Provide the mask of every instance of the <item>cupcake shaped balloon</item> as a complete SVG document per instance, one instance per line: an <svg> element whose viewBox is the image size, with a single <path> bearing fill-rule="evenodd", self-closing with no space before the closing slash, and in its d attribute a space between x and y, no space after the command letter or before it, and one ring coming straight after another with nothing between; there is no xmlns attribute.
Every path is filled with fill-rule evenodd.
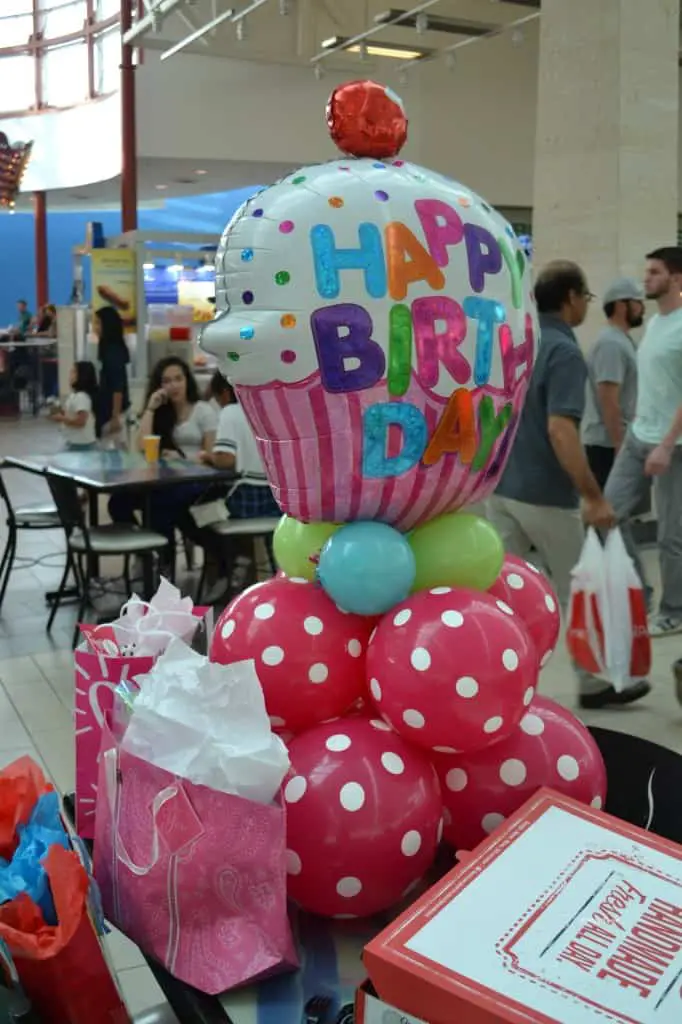
<svg viewBox="0 0 682 1024"><path fill-rule="evenodd" d="M394 93L373 82L351 82L334 90L326 110L330 132L344 158L297 171L251 198L239 209L222 236L216 260L216 318L203 329L202 346L219 357L256 436L274 494L283 511L301 521L347 522L358 519L378 519L405 530L485 497L498 482L517 424L536 350L537 331L528 261L509 223L473 191L451 179L406 162L398 156L408 128L402 103Z"/></svg>

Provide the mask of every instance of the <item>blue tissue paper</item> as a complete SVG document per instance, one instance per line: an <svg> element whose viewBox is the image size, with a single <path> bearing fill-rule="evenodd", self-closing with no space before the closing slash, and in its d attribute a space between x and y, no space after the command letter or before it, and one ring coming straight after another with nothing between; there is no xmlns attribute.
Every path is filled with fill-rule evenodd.
<svg viewBox="0 0 682 1024"><path fill-rule="evenodd" d="M0 857L0 903L8 902L24 891L39 906L48 925L57 925L57 920L54 905L43 860L51 846L57 844L67 849L72 848L61 819L57 792L49 792L42 795L37 802L27 824L18 826L19 843L10 861Z"/></svg>

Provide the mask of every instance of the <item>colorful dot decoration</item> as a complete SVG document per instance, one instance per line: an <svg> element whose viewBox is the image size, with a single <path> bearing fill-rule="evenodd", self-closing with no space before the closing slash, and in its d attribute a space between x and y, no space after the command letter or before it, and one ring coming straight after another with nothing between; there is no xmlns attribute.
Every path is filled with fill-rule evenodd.
<svg viewBox="0 0 682 1024"><path fill-rule="evenodd" d="M280 233L285 234L289 234L293 232L295 227L294 222L290 220L285 220L280 223L279 228Z"/></svg>
<svg viewBox="0 0 682 1024"><path fill-rule="evenodd" d="M255 334L254 328L251 326L247 326L240 329L240 338L243 340L252 340Z"/></svg>
<svg viewBox="0 0 682 1024"><path fill-rule="evenodd" d="M286 349L281 352L281 361L287 364L291 364L295 362L297 357L295 351Z"/></svg>
<svg viewBox="0 0 682 1024"><path fill-rule="evenodd" d="M467 208L471 206L471 201L469 197L465 196L457 196L457 202L461 207Z"/></svg>
<svg viewBox="0 0 682 1024"><path fill-rule="evenodd" d="M254 292L247 290L242 293L242 300L245 305L251 305L254 301Z"/></svg>
<svg viewBox="0 0 682 1024"><path fill-rule="evenodd" d="M286 329L290 329L295 327L297 322L296 316L293 314L285 314L281 317L280 322L281 326Z"/></svg>
<svg viewBox="0 0 682 1024"><path fill-rule="evenodd" d="M300 175L292 179L292 184L295 185L299 185L306 181L306 176L304 175Z"/></svg>
<svg viewBox="0 0 682 1024"><path fill-rule="evenodd" d="M330 207L337 209L344 207L344 200L340 197L334 196L329 198L328 203Z"/></svg>
<svg viewBox="0 0 682 1024"><path fill-rule="evenodd" d="M263 208L258 208L253 211L252 216L256 218L260 218L263 216L264 212Z"/></svg>
<svg viewBox="0 0 682 1024"><path fill-rule="evenodd" d="M242 262L251 262L254 257L254 250L250 248L246 248L241 251L241 258Z"/></svg>
<svg viewBox="0 0 682 1024"><path fill-rule="evenodd" d="M289 283L291 279L291 276L289 272L285 270L279 270L275 275L275 281L277 285L283 286Z"/></svg>
<svg viewBox="0 0 682 1024"><path fill-rule="evenodd" d="M240 355L234 352L228 352L228 358L232 361L237 363L240 359Z"/></svg>
<svg viewBox="0 0 682 1024"><path fill-rule="evenodd" d="M385 169L386 167L385 163L379 162L375 162L372 166L376 169Z"/></svg>
<svg viewBox="0 0 682 1024"><path fill-rule="evenodd" d="M507 234L510 238L514 239L516 238L515 233L512 227L508 225L505 229L505 230Z"/></svg>
<svg viewBox="0 0 682 1024"><path fill-rule="evenodd" d="M351 169L349 166L343 165L344 166L339 166L339 171L344 172L350 173Z"/></svg>
<svg viewBox="0 0 682 1024"><path fill-rule="evenodd" d="M393 161L393 166L396 167L400 167L404 166L405 161L401 160L397 160Z"/></svg>
<svg viewBox="0 0 682 1024"><path fill-rule="evenodd" d="M383 190L377 190L374 194L375 198L379 201L384 202L388 200L389 196L387 192Z"/></svg>

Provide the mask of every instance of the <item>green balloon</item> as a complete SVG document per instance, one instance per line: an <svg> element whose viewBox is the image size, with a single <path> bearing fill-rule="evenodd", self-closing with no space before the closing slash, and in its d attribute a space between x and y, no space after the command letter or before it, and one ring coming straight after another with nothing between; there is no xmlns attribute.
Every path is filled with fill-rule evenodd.
<svg viewBox="0 0 682 1024"><path fill-rule="evenodd" d="M316 558L329 537L340 528L340 524L322 522L304 523L284 514L275 530L273 540L273 547L275 558L280 569L290 577L304 578L312 582L315 578L316 562L311 560Z"/></svg>
<svg viewBox="0 0 682 1024"><path fill-rule="evenodd" d="M504 557L504 547L498 532L486 519L469 513L458 512L440 516L417 528L409 535L408 540L414 552L417 570L413 592L440 586L459 587L485 591L495 582L501 570Z"/></svg>

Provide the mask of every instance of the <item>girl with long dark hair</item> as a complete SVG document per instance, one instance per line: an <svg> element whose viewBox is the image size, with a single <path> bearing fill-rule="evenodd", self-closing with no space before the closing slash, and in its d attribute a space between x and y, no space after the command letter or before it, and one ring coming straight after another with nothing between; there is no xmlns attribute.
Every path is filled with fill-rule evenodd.
<svg viewBox="0 0 682 1024"><path fill-rule="evenodd" d="M171 356L159 361L150 375L145 402L137 438L137 449L144 451L144 436L158 435L160 439L161 458L183 458L201 461L203 453L211 451L216 436L216 416L210 405L200 399L196 381L187 363L178 357ZM109 504L110 516L114 522L136 522L136 512L148 503L150 527L168 537L173 553L175 527L183 518L194 501L204 493L207 485L199 483L184 483L148 491L124 491L112 495Z"/></svg>
<svg viewBox="0 0 682 1024"><path fill-rule="evenodd" d="M124 334L123 322L117 310L112 306L104 306L95 312L93 319L93 330L99 340L98 349L98 357L100 364L100 378L99 397L97 409L97 425L98 435L118 446L125 446L126 437L124 416L130 405L127 368L130 361L130 355Z"/></svg>
<svg viewBox="0 0 682 1024"><path fill-rule="evenodd" d="M187 363L178 357L170 356L159 361L151 372L138 435L138 449L144 450L144 436L158 435L160 439L160 449L170 457L178 455L189 458L198 458L201 452L211 451L214 442L217 422L216 415L208 402L200 400L197 382Z"/></svg>

